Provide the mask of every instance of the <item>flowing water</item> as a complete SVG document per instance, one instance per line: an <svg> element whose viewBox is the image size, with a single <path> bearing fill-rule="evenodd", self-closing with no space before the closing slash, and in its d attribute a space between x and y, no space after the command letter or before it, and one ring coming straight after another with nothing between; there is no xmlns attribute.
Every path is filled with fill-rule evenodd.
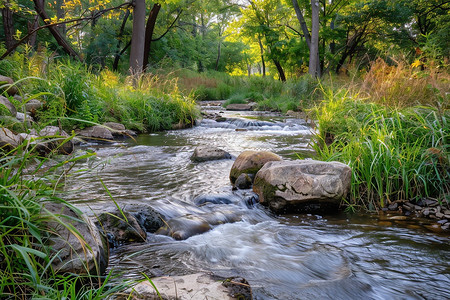
<svg viewBox="0 0 450 300"><path fill-rule="evenodd" d="M200 215L231 208L242 216L242 221L216 226L208 232L179 241L166 236L149 234L146 243L125 245L113 250L110 267L130 278L141 278L142 272L152 275L179 275L200 272L209 272L222 277L240 276L246 278L252 287L254 299L449 299L450 291L449 237L424 230L424 219L407 222L385 220L387 216L369 215L350 216L343 214L330 216L308 215L275 216L260 206L249 207L238 200L244 196L252 194L249 190L235 195L236 201L230 204L194 205L193 198L206 194L233 194L228 176L234 160L223 160L192 164L190 157L197 145L214 145L236 156L244 150L266 150L274 152L286 159L294 159L296 155L309 156L313 154L308 145L312 132L301 120L285 120L266 114L245 116L227 113L228 122L205 120L195 128L139 136L135 141L129 140L111 145L84 145L82 149L96 151L97 157L83 163L82 167L92 170L86 173L77 173L69 181L74 201L89 213L98 213L110 209L115 205L102 186L103 182L119 206L126 209L149 205L168 218L189 214Z"/></svg>

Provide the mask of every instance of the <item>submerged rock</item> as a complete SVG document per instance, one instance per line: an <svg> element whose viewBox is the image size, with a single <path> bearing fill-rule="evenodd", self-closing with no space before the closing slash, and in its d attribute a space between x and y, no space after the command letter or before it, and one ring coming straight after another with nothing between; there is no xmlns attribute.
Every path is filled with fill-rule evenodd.
<svg viewBox="0 0 450 300"><path fill-rule="evenodd" d="M253 187L254 192L258 193L260 203L268 207L276 213L284 213L292 211L309 211L337 209L342 199L346 197L350 188L351 176L351 170L347 165L337 162L325 162L310 160L298 160L296 161L280 161L268 162L256 175Z"/></svg>
<svg viewBox="0 0 450 300"><path fill-rule="evenodd" d="M197 197L192 201L197 205L201 205L206 203L221 204L231 204L239 202L240 200L239 198L231 194L208 194L206 195L202 195Z"/></svg>
<svg viewBox="0 0 450 300"><path fill-rule="evenodd" d="M61 203L56 203L50 202L45 204L41 215L49 215L51 221L47 222L47 226L51 235L50 240L50 244L52 251L52 265L55 271L62 273L84 274L99 275L103 274L108 264L108 252L106 243L92 220L85 215ZM55 220L52 215L56 216L60 221ZM77 232L70 229L73 226Z"/></svg>
<svg viewBox="0 0 450 300"><path fill-rule="evenodd" d="M113 212L102 213L98 218L97 225L104 233L107 236L111 246L115 247L121 244L125 243L138 242L142 242L146 240L146 233L141 227L139 223L134 216L130 213L126 211L119 212L116 208Z"/></svg>
<svg viewBox="0 0 450 300"><path fill-rule="evenodd" d="M190 215L186 215L168 220L165 225L156 231L156 234L158 234L170 236L177 240L183 240L195 235L203 233L208 231L212 228L207 221L203 218L198 216Z"/></svg>
<svg viewBox="0 0 450 300"><path fill-rule="evenodd" d="M234 210L231 208L218 210L198 215L186 215L170 219L161 228L157 230L155 234L158 234L170 236L177 240L184 240L192 236L204 233L212 229L213 226L240 221L242 218L242 213L238 210Z"/></svg>
<svg viewBox="0 0 450 300"><path fill-rule="evenodd" d="M248 176L255 175L264 165L264 164L270 161L281 161L282 159L277 155L271 152L265 151L244 151L238 156L231 169L230 174L230 180L233 185L239 176L244 173L250 175Z"/></svg>
<svg viewBox="0 0 450 300"><path fill-rule="evenodd" d="M131 295L130 299L160 299L155 287L163 299L191 300L194 299L215 299L226 300L239 299L243 300L252 299L252 292L249 284L245 279L232 277L227 279L217 280L219 279L208 274L198 273L194 274L181 276L171 276L151 278L151 282L144 281L134 286L132 292L126 293Z"/></svg>
<svg viewBox="0 0 450 300"><path fill-rule="evenodd" d="M193 162L201 162L215 160L227 159L231 159L231 155L227 152L223 150L216 147L210 146L198 146L194 151L194 152L191 158Z"/></svg>

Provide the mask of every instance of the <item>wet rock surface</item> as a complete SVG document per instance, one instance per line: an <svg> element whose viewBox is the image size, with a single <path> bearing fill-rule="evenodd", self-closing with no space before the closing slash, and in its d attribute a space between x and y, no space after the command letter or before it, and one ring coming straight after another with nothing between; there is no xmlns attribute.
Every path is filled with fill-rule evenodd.
<svg viewBox="0 0 450 300"><path fill-rule="evenodd" d="M244 173L250 175L255 175L264 165L266 163L270 161L281 161L282 159L277 155L271 152L267 151L253 151L249 150L241 153L236 159L231 169L230 174L230 180L233 185L239 176Z"/></svg>
<svg viewBox="0 0 450 300"><path fill-rule="evenodd" d="M210 146L198 146L194 151L193 156L192 154L191 160L195 162L202 162L215 160L226 159L231 159L231 155L227 152L223 150L216 147Z"/></svg>
<svg viewBox="0 0 450 300"><path fill-rule="evenodd" d="M390 204L381 210L388 212L394 212L402 214L402 216L398 216L397 219L401 217L407 219L411 217L422 218L426 218L436 220L436 224L433 226L428 226L427 228L432 231L437 232L446 231L450 231L450 206L448 202L444 201L439 201L435 199L423 198L416 202L406 201L407 200L396 201Z"/></svg>
<svg viewBox="0 0 450 300"><path fill-rule="evenodd" d="M158 277L150 279L153 283L163 299L168 299L187 300L196 299L200 300L207 299L227 300L237 299L248 300L252 299L252 294L250 286L246 280L241 278L235 278L223 279L202 273L190 274L192 275ZM158 294L152 284L148 281L144 281L133 288L132 297L127 299L160 299Z"/></svg>
<svg viewBox="0 0 450 300"><path fill-rule="evenodd" d="M110 212L102 213L98 218L96 223L98 228L107 236L111 247L116 247L120 245L125 243L140 242L144 242L146 239L146 233L141 227L134 215L126 211L120 211L116 209Z"/></svg>

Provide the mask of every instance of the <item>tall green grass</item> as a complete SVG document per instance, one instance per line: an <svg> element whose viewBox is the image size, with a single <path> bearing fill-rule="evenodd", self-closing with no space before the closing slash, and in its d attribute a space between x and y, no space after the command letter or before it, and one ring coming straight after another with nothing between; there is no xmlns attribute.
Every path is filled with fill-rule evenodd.
<svg viewBox="0 0 450 300"><path fill-rule="evenodd" d="M396 200L417 200L423 197L434 197L442 201L449 201L450 183L449 145L450 131L448 120L449 116L448 111L442 114L435 108L419 106L401 109L395 109L366 102L344 90L335 91L323 89L327 98L315 110L318 121L318 131L313 146L320 159L330 161L335 160L348 164L353 170L351 193L346 203L352 207L359 206L371 210L383 207Z"/></svg>
<svg viewBox="0 0 450 300"><path fill-rule="evenodd" d="M168 129L175 127L192 126L195 118L199 115L194 99L188 94L181 93L178 88L177 81L160 77L150 74L141 75L138 88L134 88L129 77L107 70L94 70L88 66L65 58L56 59L39 53L31 54L23 54L17 53L7 59L0 61L0 73L11 76L16 80L22 79L18 85L23 96L32 95L39 95L38 99L44 103L43 108L37 111L35 117L43 125L59 119L62 125L69 131L74 128L82 128L93 122L98 124L108 121L123 122L128 128L144 132Z"/></svg>
<svg viewBox="0 0 450 300"><path fill-rule="evenodd" d="M55 202L70 207L74 212L78 210L57 196L58 186L67 170L80 159L84 159L93 154L88 154L77 157L69 156L58 160L41 157L35 151L35 145L26 142L16 148L8 150L3 148L0 153L0 294L2 298L15 299L101 299L125 289L129 284L125 282L111 284L112 274L102 277L94 275L57 274L51 264L59 255L52 250L49 240L53 230L48 226L49 222L55 222L63 225L70 229L64 222L66 216L49 213L44 207L44 203Z"/></svg>

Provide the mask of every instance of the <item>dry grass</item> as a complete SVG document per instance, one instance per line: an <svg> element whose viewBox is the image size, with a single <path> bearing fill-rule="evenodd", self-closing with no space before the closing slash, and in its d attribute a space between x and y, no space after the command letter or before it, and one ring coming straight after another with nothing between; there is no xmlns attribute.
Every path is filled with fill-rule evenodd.
<svg viewBox="0 0 450 300"><path fill-rule="evenodd" d="M363 81L359 91L366 95L370 100L379 104L398 108L409 107L419 105L427 105L447 109L448 107L448 95L450 91L450 75L446 72L439 69L430 64L425 67L422 65L410 65L403 59L396 60L394 65L390 65L380 58L373 62L372 61L369 71L363 75Z"/></svg>

